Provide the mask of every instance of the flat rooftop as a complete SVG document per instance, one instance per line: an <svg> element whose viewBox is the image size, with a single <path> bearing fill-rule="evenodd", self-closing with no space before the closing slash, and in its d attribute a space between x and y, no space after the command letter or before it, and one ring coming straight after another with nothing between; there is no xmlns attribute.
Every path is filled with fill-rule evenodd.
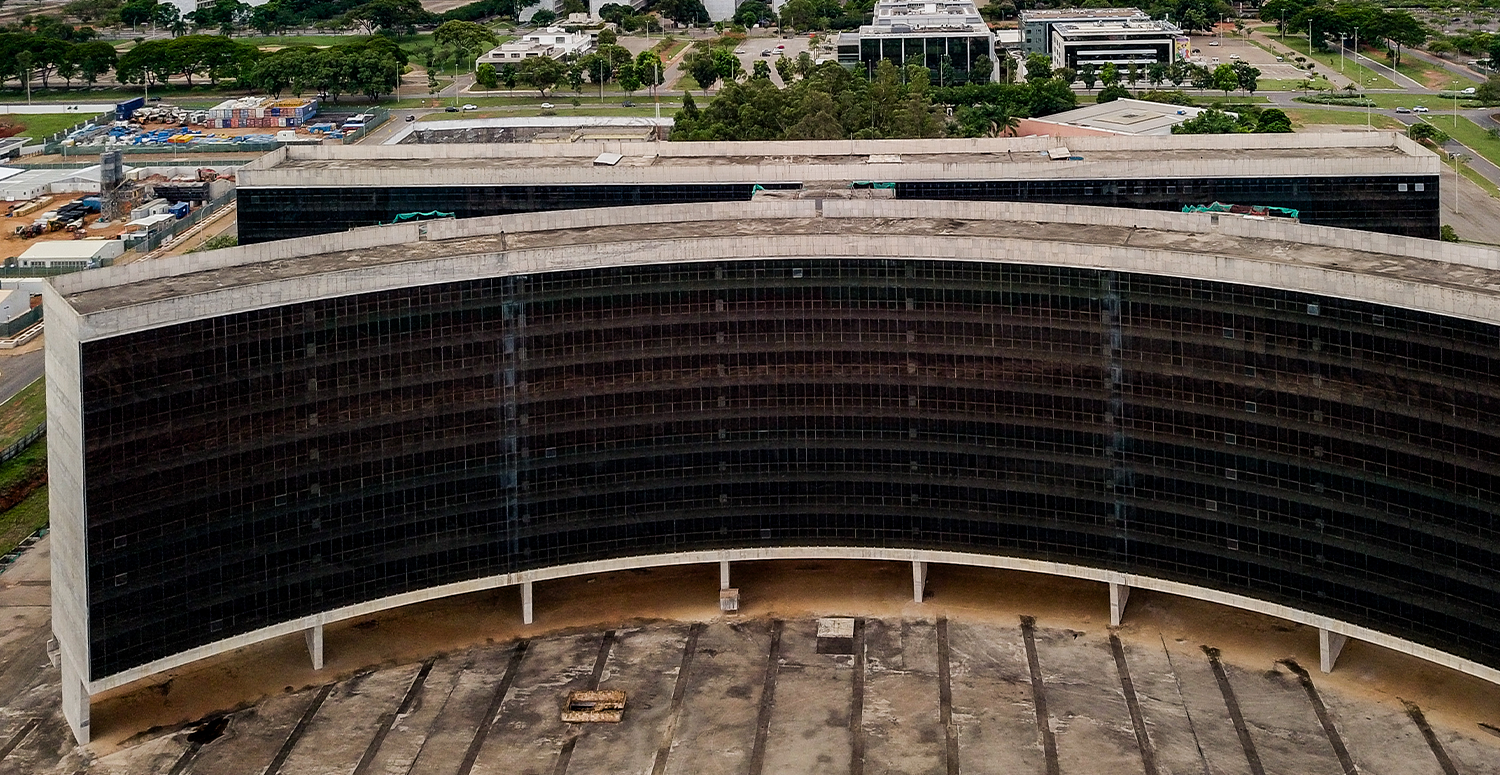
<svg viewBox="0 0 1500 775"><path fill-rule="evenodd" d="M240 188L391 187L455 185L595 185L885 181L1234 177L1289 177L1395 175L1437 175L1441 170L1440 158L1397 132L1356 134L1198 135L1068 138L1066 143L1074 159L1051 161L1046 153L1062 144L1058 139L1039 137L924 140L737 143L577 143L565 145L476 144L377 146L292 146L272 151L239 171ZM606 151L625 156L616 166L597 166L594 159Z"/></svg>
<svg viewBox="0 0 1500 775"><path fill-rule="evenodd" d="M429 238L419 239L419 225L370 227L342 233L133 264L58 277L51 282L79 315L98 317L84 338L234 311L273 295L281 304L328 294L319 284L353 293L349 271L382 270L388 284L427 282L439 274L447 279L515 272L557 271L657 261L665 251L701 261L848 255L987 260L1016 255L1023 241L1027 257L1009 260L1102 267L1283 287L1486 320L1500 319L1500 251L1411 238L1235 217L1037 204L803 198L805 199L593 209L421 223ZM437 273L433 262L458 261Z"/></svg>
<svg viewBox="0 0 1500 775"><path fill-rule="evenodd" d="M1022 21L1034 21L1101 18L1144 18L1148 16L1142 11L1135 8L1064 8L1021 11L1020 17Z"/></svg>

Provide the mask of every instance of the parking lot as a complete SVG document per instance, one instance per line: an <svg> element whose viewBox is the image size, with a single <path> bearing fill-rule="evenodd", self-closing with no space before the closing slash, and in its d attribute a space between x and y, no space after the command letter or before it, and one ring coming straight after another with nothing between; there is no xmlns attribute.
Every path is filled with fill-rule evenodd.
<svg viewBox="0 0 1500 775"><path fill-rule="evenodd" d="M1261 80L1298 80L1306 77L1306 73L1290 61L1278 62L1277 56L1242 38L1232 35L1219 37L1208 35L1192 36L1192 48L1198 52L1193 54L1192 61L1210 67L1239 60L1247 62L1261 71Z"/></svg>

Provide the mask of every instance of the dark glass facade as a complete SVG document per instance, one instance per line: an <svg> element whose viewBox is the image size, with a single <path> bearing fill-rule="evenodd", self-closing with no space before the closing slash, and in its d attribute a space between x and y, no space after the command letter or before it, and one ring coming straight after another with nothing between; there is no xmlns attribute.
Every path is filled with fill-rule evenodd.
<svg viewBox="0 0 1500 775"><path fill-rule="evenodd" d="M1304 223L1436 239L1439 235L1437 176L1384 176L1313 178L1241 178L897 182L896 193L898 199L1036 202L1178 211L1185 205L1203 205L1217 202L1297 208ZM514 213L585 208L716 201L750 201L754 183L713 185L566 186L436 186L432 187L239 189L238 198L240 242L246 244L321 234L392 221L398 214L434 211L453 212L460 218ZM765 189L799 189L800 183L767 183Z"/></svg>
<svg viewBox="0 0 1500 775"><path fill-rule="evenodd" d="M299 616L423 587L560 563L680 550L787 545L926 547L1054 560L1172 579L1321 612L1500 668L1500 330L1490 325L1316 296L1193 280L1037 266L918 261L826 260L662 265L512 277L398 290L250 312L86 343L82 347L92 673L95 679L195 646Z"/></svg>

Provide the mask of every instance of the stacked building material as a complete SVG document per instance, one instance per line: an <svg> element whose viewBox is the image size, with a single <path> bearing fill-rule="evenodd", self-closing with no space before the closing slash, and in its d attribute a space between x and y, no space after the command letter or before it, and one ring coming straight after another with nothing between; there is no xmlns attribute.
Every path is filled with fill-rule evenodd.
<svg viewBox="0 0 1500 775"><path fill-rule="evenodd" d="M243 128L250 127L263 128L299 126L318 112L318 100L300 98L277 100L268 98L246 97L222 102L209 110L205 125L211 128Z"/></svg>

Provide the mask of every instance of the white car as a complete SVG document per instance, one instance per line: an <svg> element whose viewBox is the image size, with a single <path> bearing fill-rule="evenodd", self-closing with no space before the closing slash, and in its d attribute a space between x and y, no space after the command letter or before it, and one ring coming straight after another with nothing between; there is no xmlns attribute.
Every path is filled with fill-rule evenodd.
<svg viewBox="0 0 1500 775"><path fill-rule="evenodd" d="M478 109L478 106L473 104L466 104L462 106L462 111L474 111Z"/></svg>
<svg viewBox="0 0 1500 775"><path fill-rule="evenodd" d="M1460 92L1463 94L1475 94L1476 92L1475 87L1467 87Z"/></svg>
<svg viewBox="0 0 1500 775"><path fill-rule="evenodd" d="M1413 108L1413 113L1428 113L1430 112L1428 108L1424 106L1417 106Z"/></svg>
<svg viewBox="0 0 1500 775"><path fill-rule="evenodd" d="M1232 60L1239 60L1240 58L1239 54L1231 53L1229 58Z"/></svg>
<svg viewBox="0 0 1500 775"><path fill-rule="evenodd" d="M545 102L540 105L540 109L552 109L556 106L549 102Z"/></svg>
<svg viewBox="0 0 1500 775"><path fill-rule="evenodd" d="M1220 44L1219 42L1215 40L1216 41L1211 41L1207 44L1210 46L1219 46Z"/></svg>

